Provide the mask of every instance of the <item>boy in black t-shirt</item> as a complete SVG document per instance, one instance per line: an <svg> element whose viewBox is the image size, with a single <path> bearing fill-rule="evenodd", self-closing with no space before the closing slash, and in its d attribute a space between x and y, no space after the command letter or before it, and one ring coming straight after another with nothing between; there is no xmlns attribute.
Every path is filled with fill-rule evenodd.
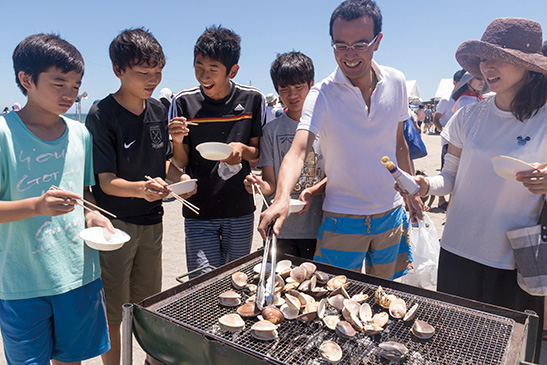
<svg viewBox="0 0 547 365"><path fill-rule="evenodd" d="M167 112L164 105L150 96L160 82L165 59L161 46L152 34L142 29L123 30L110 44L110 55L115 75L122 81L119 90L103 99L92 107L86 119L86 125L93 136L94 167L97 185L92 190L99 206L117 215L118 219L111 221L115 227L127 232L132 239L117 251L99 252L107 306L107 312L112 349L103 356L103 364L120 364L120 340L121 310L124 303L137 302L160 291L161 281L162 199L170 193L164 178L176 181L188 178L168 161L171 152L167 126ZM145 176L155 177L155 181L146 181Z"/></svg>
<svg viewBox="0 0 547 365"><path fill-rule="evenodd" d="M249 162L259 158L259 142L261 135L261 127L265 118L265 104L263 95L255 88L238 84L231 81L237 74L240 51L240 36L227 29L215 26L206 29L194 46L194 60L195 76L199 83L198 87L182 91L174 97L171 105L169 130L173 141L174 162L200 183L197 193L189 200L200 208L199 216L184 207L187 265L189 271L209 264L217 267L249 253L252 241L255 208L252 197L246 192L243 181L251 171ZM231 144L233 151L226 159L219 161L206 160L195 148L204 142L219 142ZM187 121L198 125L187 125Z"/></svg>

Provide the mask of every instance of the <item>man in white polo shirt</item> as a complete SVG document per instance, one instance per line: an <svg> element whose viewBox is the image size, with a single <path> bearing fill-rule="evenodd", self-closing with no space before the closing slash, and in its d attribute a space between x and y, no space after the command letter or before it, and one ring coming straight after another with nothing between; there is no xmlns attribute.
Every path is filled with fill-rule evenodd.
<svg viewBox="0 0 547 365"><path fill-rule="evenodd" d="M325 170L328 178L322 223L318 233L318 241L314 260L358 271L366 258L366 273L391 279L405 275L412 264L408 234L408 219L403 207L403 199L394 189L394 179L380 161L383 155L398 163L399 168L411 172L408 148L403 133L403 122L409 118L405 79L402 73L392 68L378 65L371 59L383 36L381 32L382 17L376 4L369 0L346 0L331 15L330 31L334 53L338 66L331 75L312 88L306 99L301 118L291 149L285 157L280 170L275 203L261 215L260 232L264 237L268 226L274 221L274 233L278 233L288 213L289 194L300 173L304 159L316 135L319 135L325 159ZM423 205L418 197L408 197L410 212L421 216Z"/></svg>

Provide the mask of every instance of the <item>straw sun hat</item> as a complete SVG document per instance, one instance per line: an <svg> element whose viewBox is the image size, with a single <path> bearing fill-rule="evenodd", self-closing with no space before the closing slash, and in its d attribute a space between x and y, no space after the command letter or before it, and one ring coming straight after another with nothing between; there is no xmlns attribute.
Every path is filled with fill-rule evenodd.
<svg viewBox="0 0 547 365"><path fill-rule="evenodd" d="M522 18L498 18L491 22L486 29L480 41L467 41L461 44L456 53L456 59L463 68L475 76L482 77L479 65L479 59L483 58L490 59L495 59L515 65L529 70L547 75L547 57L542 54L542 30L540 24L534 21Z"/></svg>

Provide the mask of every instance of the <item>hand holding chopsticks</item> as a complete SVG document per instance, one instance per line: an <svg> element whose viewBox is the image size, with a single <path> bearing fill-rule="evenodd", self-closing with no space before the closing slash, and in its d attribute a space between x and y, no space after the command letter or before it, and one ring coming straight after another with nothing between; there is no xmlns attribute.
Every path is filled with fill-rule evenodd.
<svg viewBox="0 0 547 365"><path fill-rule="evenodd" d="M169 196L174 198L180 202L189 209L193 212L199 215L199 208L185 199L176 194L170 191ZM146 181L160 183L149 176L144 177L148 180Z"/></svg>
<svg viewBox="0 0 547 365"><path fill-rule="evenodd" d="M80 203L76 201L76 204L83 207L86 211L87 210L104 218L101 214L97 213L96 210L98 210L114 218L117 218L117 216L86 200L82 198L83 199L81 199L84 204ZM52 184L51 188L56 190L63 191L65 190L53 185ZM94 209L91 209L84 205L85 204L86 204L93 208Z"/></svg>
<svg viewBox="0 0 547 365"><path fill-rule="evenodd" d="M269 205L258 183L254 183L252 184L253 194L253 199L255 196L255 187L258 192L259 192L266 207L267 209L269 206ZM251 171L250 174L251 176L255 176ZM255 201L255 207L256 205L256 199Z"/></svg>

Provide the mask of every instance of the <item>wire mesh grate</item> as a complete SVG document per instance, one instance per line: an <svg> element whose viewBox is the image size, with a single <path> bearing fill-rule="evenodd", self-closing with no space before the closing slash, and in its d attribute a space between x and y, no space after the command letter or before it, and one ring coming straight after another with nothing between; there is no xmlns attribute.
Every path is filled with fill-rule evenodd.
<svg viewBox="0 0 547 365"><path fill-rule="evenodd" d="M319 318L311 322L289 321L285 320L278 329L279 337L271 341L260 341L251 336L250 329L257 319L245 319L245 328L233 334L221 329L217 319L226 314L235 313L236 308L228 308L218 305L218 295L227 290L234 290L241 294L243 303L248 297L242 290L232 289L230 274L219 278L204 286L191 288L179 294L176 299L156 309L157 314L233 343L237 347L253 352L262 358L266 356L280 364L317 365L329 363L320 357L318 348L323 341L330 340L335 341L342 349L344 355L339 364L386 364L379 356L379 343L386 341L395 341L403 344L410 350L403 364L506 364L515 323L512 319L388 288L383 289L389 294L393 294L405 300L408 308L417 302L419 306L415 318L425 321L435 327L435 334L430 340L419 340L409 332L413 323L391 318L379 335L368 336L361 332L351 339L344 339L324 326ZM370 295L367 300L374 312L387 311L374 303L374 296L377 286L359 281L348 279L347 291L350 295L364 293ZM260 260L250 261L242 270L251 278L255 275L253 268Z"/></svg>

